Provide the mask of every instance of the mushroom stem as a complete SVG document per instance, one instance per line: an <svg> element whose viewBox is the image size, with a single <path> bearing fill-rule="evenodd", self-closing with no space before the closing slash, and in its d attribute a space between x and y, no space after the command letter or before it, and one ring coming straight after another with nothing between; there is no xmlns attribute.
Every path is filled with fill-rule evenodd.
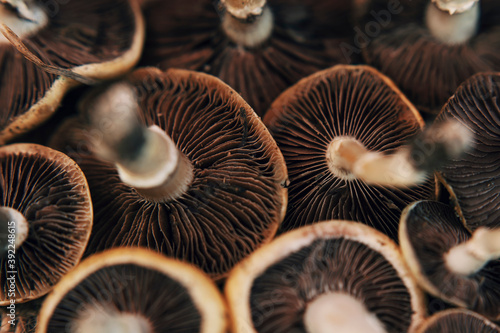
<svg viewBox="0 0 500 333"><path fill-rule="evenodd" d="M187 157L179 151L172 139L161 129L157 126L145 127L139 123L136 116L138 107L132 87L125 84L115 84L95 100L91 116L91 125L97 132L96 139L93 143L94 151L101 158L115 163L120 177L123 182L133 187L141 194L147 198L156 202L163 202L174 199L186 192L194 176L193 166Z"/></svg>
<svg viewBox="0 0 500 333"><path fill-rule="evenodd" d="M227 0L222 2L226 5L226 10L222 17L222 28L225 33L232 41L238 45L249 48L256 47L268 40L272 33L274 22L273 15L269 7L265 5L266 1L255 1L250 0L244 1L231 1ZM238 3L248 4L237 10L231 6Z"/></svg>
<svg viewBox="0 0 500 333"><path fill-rule="evenodd" d="M383 325L375 315L369 312L361 302L350 295L338 292L331 292L321 295L308 304L304 316L304 324L308 333L327 333L331 332L342 333L360 332L379 333L385 333L386 331Z"/></svg>
<svg viewBox="0 0 500 333"><path fill-rule="evenodd" d="M26 219L22 213L15 209L10 207L2 206L0 209L0 224L1 228L0 239L0 257L3 257L10 250L15 250L19 248L27 238L29 230L29 225Z"/></svg>
<svg viewBox="0 0 500 333"><path fill-rule="evenodd" d="M44 27L49 22L47 13L36 3L32 0L0 0L0 22L8 26L14 33L22 38L32 34ZM0 35L0 44L7 44L10 42L2 35Z"/></svg>
<svg viewBox="0 0 500 333"><path fill-rule="evenodd" d="M500 229L489 229L481 227L475 231L470 239L450 249L445 255L445 262L447 266L451 271L461 275L469 275L479 271L487 262L500 258Z"/></svg>
<svg viewBox="0 0 500 333"><path fill-rule="evenodd" d="M464 43L476 34L478 29L480 16L479 0L433 0L427 7L425 20L428 28L435 38L444 43L449 44L455 44Z"/></svg>
<svg viewBox="0 0 500 333"><path fill-rule="evenodd" d="M72 331L76 333L86 333L90 332L95 333L153 333L150 322L145 318L139 315L130 313L121 313L111 314L104 309L97 309L88 310L81 316L84 318L77 322L76 323Z"/></svg>
<svg viewBox="0 0 500 333"><path fill-rule="evenodd" d="M432 126L409 145L403 146L391 154L370 151L360 142L354 138L346 136L336 137L328 146L326 155L327 163L331 172L336 176L345 180L359 179L371 184L391 186L411 186L424 182L429 174L440 168L450 160L459 156L469 147L472 140L470 133L464 126L452 119Z"/></svg>

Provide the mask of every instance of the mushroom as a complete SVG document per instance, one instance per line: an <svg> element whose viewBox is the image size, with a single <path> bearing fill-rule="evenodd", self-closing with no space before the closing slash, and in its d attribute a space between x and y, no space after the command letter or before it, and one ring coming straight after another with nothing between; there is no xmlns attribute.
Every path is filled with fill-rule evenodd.
<svg viewBox="0 0 500 333"><path fill-rule="evenodd" d="M305 78L281 94L273 103L264 118L264 122L277 142L285 158L290 178L288 210L281 228L284 231L323 220L334 219L356 220L370 225L396 239L400 213L410 202L434 197L432 171L450 157L459 155L470 143L470 135L458 123L446 122L430 127L430 131L423 132L424 123L419 113L390 80L371 67L338 65ZM431 146L436 149L423 149Z"/></svg>
<svg viewBox="0 0 500 333"><path fill-rule="evenodd" d="M358 27L356 52L362 51L365 61L390 77L419 109L435 115L452 95L460 84L474 74L487 71L500 71L500 26L499 22L500 8L496 0L407 0L395 1L389 4L386 0L371 0L364 18Z"/></svg>
<svg viewBox="0 0 500 333"><path fill-rule="evenodd" d="M5 333L34 333L37 325L37 318L41 305L41 301L43 297L36 300L20 304L9 305L9 306L0 308L0 332Z"/></svg>
<svg viewBox="0 0 500 333"><path fill-rule="evenodd" d="M86 78L107 79L124 74L138 62L142 50L144 35L144 25L138 4L131 0L107 1L96 0L84 1L80 0L62 1L2 0L0 4L0 30L4 35L0 34L0 63L3 69L0 74L0 102L0 143L4 143L44 122L55 112L67 90L75 86L79 81L70 78L92 82Z"/></svg>
<svg viewBox="0 0 500 333"><path fill-rule="evenodd" d="M420 326L414 333L467 333L471 332L480 333L500 333L500 328L486 318L478 314L468 310L460 309L451 309L449 310L441 311L426 319L422 326Z"/></svg>
<svg viewBox="0 0 500 333"><path fill-rule="evenodd" d="M461 85L437 117L437 121L453 119L459 122L472 133L474 138L471 149L461 156L453 159L448 165L444 166L439 176L440 181L449 191L458 214L469 229L474 230L480 227L495 228L500 227L500 177L497 167L500 161L500 73L481 73L472 77Z"/></svg>
<svg viewBox="0 0 500 333"><path fill-rule="evenodd" d="M162 69L179 68L205 72L217 76L241 94L259 116L263 115L273 100L286 88L300 79L319 70L340 63L349 63L358 61L360 57L353 55L346 57L341 46L350 44L352 32L349 19L352 4L349 0L331 1L291 0L227 0L215 1L199 0L170 0L152 2L144 8L147 25L145 49L141 64L149 66L157 66Z"/></svg>
<svg viewBox="0 0 500 333"><path fill-rule="evenodd" d="M283 158L275 142L264 125L244 100L239 95L220 80L210 75L184 70L170 70L163 72L154 68L136 70L127 79L126 83L113 85L81 106L90 120L91 128L83 126L83 120L71 121L55 134L52 145L66 152L78 162L87 176L95 208L95 221L87 254L118 246L143 246L195 264L216 279L223 278L232 266L274 236L284 215L287 199L287 172Z"/></svg>
<svg viewBox="0 0 500 333"><path fill-rule="evenodd" d="M227 320L226 308L222 296L212 281L204 274L193 266L163 256L152 251L138 248L118 248L93 255L85 260L75 269L61 280L45 300L41 308L36 333L50 332L101 333L119 332L124 333L183 332L222 333L226 332Z"/></svg>
<svg viewBox="0 0 500 333"><path fill-rule="evenodd" d="M411 277L395 243L383 234L361 223L334 220L300 228L284 234L257 250L233 269L226 283L225 292L231 314L233 332L262 333L307 332L311 333L336 332L406 332L419 325L423 318L425 311L421 292Z"/></svg>
<svg viewBox="0 0 500 333"><path fill-rule="evenodd" d="M499 248L500 240L499 231L476 230L472 235L462 223L450 206L439 202L429 201L421 201L410 204L402 213L399 234L401 247L405 258L413 274L422 288L434 295L453 304L470 309L494 320L500 319L500 292L498 276L500 272Z"/></svg>
<svg viewBox="0 0 500 333"><path fill-rule="evenodd" d="M0 192L1 196L0 221L2 236L0 240L1 253L0 262L0 306L9 305L13 302L20 303L38 298L49 292L61 277L79 263L89 238L92 225L92 208L89 190L85 177L75 162L62 153L43 146L31 144L14 144L0 148Z"/></svg>

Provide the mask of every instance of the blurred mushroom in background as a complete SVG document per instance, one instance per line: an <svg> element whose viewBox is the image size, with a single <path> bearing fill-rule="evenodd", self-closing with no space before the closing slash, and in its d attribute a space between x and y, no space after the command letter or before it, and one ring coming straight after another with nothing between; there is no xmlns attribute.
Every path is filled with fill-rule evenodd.
<svg viewBox="0 0 500 333"><path fill-rule="evenodd" d="M220 80L210 75L191 71L173 69L163 72L155 68L136 70L123 82L103 90L82 107L90 122L90 127L85 125L83 120L70 120L55 133L52 145L66 152L78 162L87 176L95 210L95 221L87 254L118 246L143 246L191 263L199 267L215 279L222 279L234 265L274 236L285 213L287 200L287 172L283 157L275 142L264 125L245 101L232 89Z"/></svg>
<svg viewBox="0 0 500 333"><path fill-rule="evenodd" d="M353 63L360 60L361 56L346 57L341 45L351 43L353 31L351 27L350 16L352 9L351 1L347 0L328 1L322 0L219 0L171 0L167 1L151 1L145 8L147 38L141 65L157 66L162 69L181 68L205 72L217 76L241 94L259 116L263 116L271 103L282 91L300 79L317 71L341 63Z"/></svg>
<svg viewBox="0 0 500 333"><path fill-rule="evenodd" d="M0 143L4 143L30 130L44 122L55 112L67 90L81 82L88 83L98 79L107 79L119 76L130 70L138 61L142 50L144 39L144 22L138 5L135 0L104 1L100 0L43 1L35 0L1 0L0 5L0 67Z"/></svg>
<svg viewBox="0 0 500 333"><path fill-rule="evenodd" d="M459 122L473 134L472 146L462 155L451 159L451 163L447 164L438 175L440 181L450 193L451 201L462 221L469 229L473 231L480 227L493 228L500 228L500 175L499 171L500 159L500 73L481 73L472 77L460 86L441 111L436 120L440 122L451 119Z"/></svg>
<svg viewBox="0 0 500 333"><path fill-rule="evenodd" d="M499 333L500 329L497 325L486 318L472 311L460 309L451 309L449 310L439 312L432 316L427 318L424 322L414 333L468 333L472 332L477 333Z"/></svg>
<svg viewBox="0 0 500 333"><path fill-rule="evenodd" d="M396 1L376 0L369 0L368 7L363 18L357 28L356 40L357 44L356 52L362 52L367 64L374 66L393 80L416 106L420 110L433 115L438 113L460 84L474 74L487 71L500 71L500 6L497 0L400 0Z"/></svg>

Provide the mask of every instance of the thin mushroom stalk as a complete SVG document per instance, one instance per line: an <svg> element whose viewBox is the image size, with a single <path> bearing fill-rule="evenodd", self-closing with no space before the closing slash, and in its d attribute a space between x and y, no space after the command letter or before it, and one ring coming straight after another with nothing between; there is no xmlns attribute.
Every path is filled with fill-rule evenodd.
<svg viewBox="0 0 500 333"><path fill-rule="evenodd" d="M359 179L371 184L390 186L411 186L423 183L431 173L440 168L450 160L459 156L470 146L472 138L468 130L459 123L451 120L432 126L410 144L402 147L391 154L370 151L360 142L352 137L344 136L337 137L329 144L326 155L327 163L331 172L340 178L347 180Z"/></svg>
<svg viewBox="0 0 500 333"><path fill-rule="evenodd" d="M490 261L500 258L500 229L490 229L482 227L477 229L469 240L451 248L445 256L445 263L450 270L458 274L465 275L469 275L478 271Z"/></svg>
<svg viewBox="0 0 500 333"><path fill-rule="evenodd" d="M331 292L322 295L318 297L307 306L304 317L304 323L308 333L327 333L331 332L342 333L358 332L385 333L387 332L375 315L370 313L362 302L345 293Z"/></svg>
<svg viewBox="0 0 500 333"><path fill-rule="evenodd" d="M447 44L457 44L466 42L477 33L479 24L480 12L479 0L432 0L427 7L425 20L428 28L434 37Z"/></svg>
<svg viewBox="0 0 500 333"><path fill-rule="evenodd" d="M223 30L230 39L237 44L246 47L255 47L266 41L271 35L273 28L273 15L267 4L267 0L221 0L221 4L224 6L225 10L222 15L222 26Z"/></svg>
<svg viewBox="0 0 500 333"><path fill-rule="evenodd" d="M24 215L14 208L2 206L4 207L0 207L0 225L2 229L0 236L0 258L11 250L15 250L19 248L28 237L29 225Z"/></svg>
<svg viewBox="0 0 500 333"><path fill-rule="evenodd" d="M125 183L135 188L141 195L155 202L164 202L178 197L186 192L194 177L193 166L189 160L176 146L170 137L156 125L146 127L139 124L136 114L138 106L133 89L127 84L116 84L110 88L96 99L92 106L91 119L92 132L96 135L93 143L94 151L100 158L115 163L120 179Z"/></svg>

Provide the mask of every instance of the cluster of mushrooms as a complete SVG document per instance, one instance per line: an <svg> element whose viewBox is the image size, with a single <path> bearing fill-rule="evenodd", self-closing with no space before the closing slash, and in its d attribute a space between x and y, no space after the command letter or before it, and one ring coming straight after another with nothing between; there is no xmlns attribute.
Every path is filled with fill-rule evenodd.
<svg viewBox="0 0 500 333"><path fill-rule="evenodd" d="M97 333L209 332L260 333L435 333L500 332L500 2L491 0L0 0L0 332Z"/></svg>

